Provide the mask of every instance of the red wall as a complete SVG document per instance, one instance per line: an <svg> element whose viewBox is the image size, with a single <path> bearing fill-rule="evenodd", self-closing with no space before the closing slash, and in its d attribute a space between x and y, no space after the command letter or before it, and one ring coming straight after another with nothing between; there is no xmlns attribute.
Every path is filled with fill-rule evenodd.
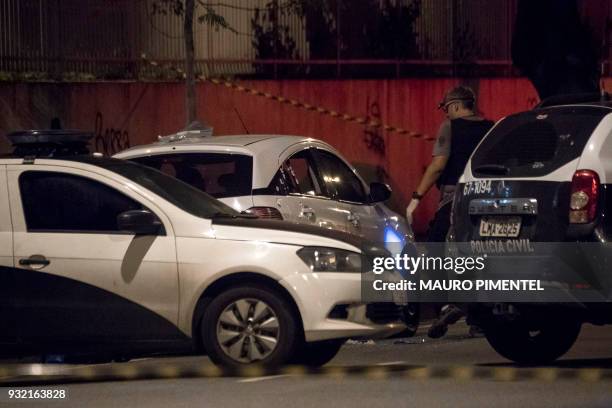
<svg viewBox="0 0 612 408"><path fill-rule="evenodd" d="M184 87L177 83L113 83L80 83L60 84L40 83L0 85L0 133L19 128L48 127L52 117L60 117L63 127L96 130L99 150L105 146L109 153L117 149L110 141L133 145L152 142L157 135L175 132L184 126ZM368 129L364 126L325 116L212 84L200 84L198 90L200 117L215 127L215 134L245 134L239 115L250 133L265 133L307 135L325 140L337 148L371 178L384 169L394 190L393 207L402 211L430 157L432 143L395 134ZM434 135L443 117L435 108L444 91L458 82L450 79L342 81L243 81L243 85L346 113L365 116L407 129ZM493 120L510 113L530 108L537 100L535 91L526 79L484 79L468 83L477 91L481 113ZM416 230L422 233L435 209L437 193L431 192L416 214ZM378 141L378 149L368 146L366 139ZM0 149L7 149L6 143Z"/></svg>

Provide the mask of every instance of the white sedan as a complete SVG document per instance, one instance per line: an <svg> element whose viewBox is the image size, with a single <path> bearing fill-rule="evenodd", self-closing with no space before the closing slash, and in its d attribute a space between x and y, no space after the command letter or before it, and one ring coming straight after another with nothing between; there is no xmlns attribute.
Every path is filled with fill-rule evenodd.
<svg viewBox="0 0 612 408"><path fill-rule="evenodd" d="M331 145L319 140L305 137L265 135L198 137L187 132L172 137L160 138L159 142L148 145L138 146L119 153L114 157L130 160L152 167L177 178L217 198L237 211L251 213L263 218L281 219L351 233L385 245L392 252L397 253L409 242L414 242L413 232L405 219L389 209L383 202L389 199L391 192L387 185L380 183L366 184L354 168Z"/></svg>

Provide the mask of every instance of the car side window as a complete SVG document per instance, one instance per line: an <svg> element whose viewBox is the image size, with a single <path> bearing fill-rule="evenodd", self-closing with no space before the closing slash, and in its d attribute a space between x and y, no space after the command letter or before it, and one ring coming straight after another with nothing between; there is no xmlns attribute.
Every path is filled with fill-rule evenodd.
<svg viewBox="0 0 612 408"><path fill-rule="evenodd" d="M340 159L331 153L321 150L315 150L314 154L320 174L326 189L333 199L358 203L363 203L367 202L367 197L362 183L350 168Z"/></svg>
<svg viewBox="0 0 612 408"><path fill-rule="evenodd" d="M62 173L39 171L30 171L22 173L19 179L19 183L24 214L28 232L75 232L98 233L118 233L117 216L126 211L143 209L142 205L110 187L99 182L83 177Z"/></svg>
<svg viewBox="0 0 612 408"><path fill-rule="evenodd" d="M316 176L316 172L312 162L312 158L308 150L304 150L294 155L285 162L281 168L287 173L288 177L292 184L292 192L306 195L317 196L323 195Z"/></svg>
<svg viewBox="0 0 612 408"><path fill-rule="evenodd" d="M190 185L217 198L245 196L251 195L252 187L253 160L250 156L238 154L208 153L185 153L179 154L158 155L129 159L133 161L157 169Z"/></svg>
<svg viewBox="0 0 612 408"><path fill-rule="evenodd" d="M287 164L283 163L272 180L268 188L269 193L275 195L287 195L293 193L300 193L297 189L296 184L293 180L293 177Z"/></svg>

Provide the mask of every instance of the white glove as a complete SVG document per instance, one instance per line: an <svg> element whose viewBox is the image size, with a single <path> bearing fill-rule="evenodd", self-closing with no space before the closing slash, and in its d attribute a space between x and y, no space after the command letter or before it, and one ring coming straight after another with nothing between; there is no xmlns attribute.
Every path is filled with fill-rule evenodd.
<svg viewBox="0 0 612 408"><path fill-rule="evenodd" d="M406 209L406 218L409 225L413 225L413 214L420 202L420 200L418 199L412 199Z"/></svg>

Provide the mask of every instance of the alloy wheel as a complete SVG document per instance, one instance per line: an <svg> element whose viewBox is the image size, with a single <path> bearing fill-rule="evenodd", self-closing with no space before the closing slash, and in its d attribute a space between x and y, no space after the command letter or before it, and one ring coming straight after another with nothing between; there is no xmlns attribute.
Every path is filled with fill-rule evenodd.
<svg viewBox="0 0 612 408"><path fill-rule="evenodd" d="M228 305L218 317L217 326L217 341L224 353L237 362L244 363L250 363L266 359L276 349L280 334L279 320L274 310L266 303L258 299L244 298L235 301Z"/></svg>

